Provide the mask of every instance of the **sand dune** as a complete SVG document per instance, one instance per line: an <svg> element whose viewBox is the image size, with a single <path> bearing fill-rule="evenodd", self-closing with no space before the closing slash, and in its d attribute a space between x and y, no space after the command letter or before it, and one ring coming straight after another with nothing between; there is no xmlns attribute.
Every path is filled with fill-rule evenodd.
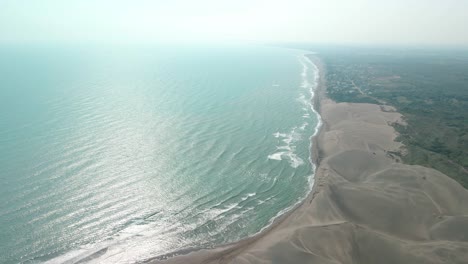
<svg viewBox="0 0 468 264"><path fill-rule="evenodd" d="M402 164L391 152L404 150L404 146L394 141L397 135L391 124L395 122L402 122L401 115L390 108L371 104L336 103L322 97L320 112L325 124L316 140L320 160L313 192L304 203L269 230L258 236L223 248L198 251L187 255L171 258L162 263L274 263L355 264L378 263L468 263L468 191L452 179L437 171L419 166Z"/></svg>

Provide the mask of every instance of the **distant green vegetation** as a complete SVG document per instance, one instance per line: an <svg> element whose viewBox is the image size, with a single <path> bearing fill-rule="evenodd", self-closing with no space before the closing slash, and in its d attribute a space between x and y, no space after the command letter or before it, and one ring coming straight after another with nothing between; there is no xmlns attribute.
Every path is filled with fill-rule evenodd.
<svg viewBox="0 0 468 264"><path fill-rule="evenodd" d="M407 146L408 154L401 153L403 161L410 164L417 164L434 168L450 176L468 188L468 56L466 52L426 51L398 51L356 50L320 52L326 67L327 92L329 97L338 102L356 102L388 104L397 108L406 118L408 126L394 125L400 135L399 139Z"/></svg>

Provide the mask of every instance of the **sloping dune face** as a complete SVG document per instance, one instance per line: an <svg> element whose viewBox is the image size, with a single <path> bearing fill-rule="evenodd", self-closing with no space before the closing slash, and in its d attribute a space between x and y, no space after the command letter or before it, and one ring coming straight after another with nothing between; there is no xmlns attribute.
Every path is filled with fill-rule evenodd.
<svg viewBox="0 0 468 264"><path fill-rule="evenodd" d="M392 153L402 150L404 146L394 141L397 135L391 124L395 122L401 122L401 115L377 105L336 103L326 99L322 100L321 109L324 127L316 140L322 157L316 173L316 182L312 195L296 210L269 232L258 238L223 249L195 253L170 259L169 263L234 263L238 264L269 263L357 264L434 263L468 263L468 191L447 176L433 169L403 164Z"/></svg>

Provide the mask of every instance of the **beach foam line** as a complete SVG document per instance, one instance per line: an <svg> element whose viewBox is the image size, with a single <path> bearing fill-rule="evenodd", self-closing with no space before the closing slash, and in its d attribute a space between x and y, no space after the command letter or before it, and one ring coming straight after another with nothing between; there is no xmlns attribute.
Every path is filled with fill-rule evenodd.
<svg viewBox="0 0 468 264"><path fill-rule="evenodd" d="M299 198L296 203L278 212L275 216L271 218L268 224L266 225L259 231L251 236L253 237L258 235L270 228L273 223L282 216L290 212L296 208L309 196L312 191L314 184L314 179L316 171L317 165L313 162L312 151L313 138L317 136L323 124L322 118L316 109L316 107L313 101L316 95L315 90L318 89L320 77L320 70L316 64L305 55L309 54L313 52L310 52L298 57L300 62L303 67L301 74L301 76L303 79L302 85L308 84L302 88L307 88L311 95L310 103L309 101L308 104L312 112L317 118L317 123L314 129L314 133L310 136L309 141L309 161L312 167L312 174L308 177L309 186L309 190L305 193L303 197ZM313 83L307 82L308 76L307 72L309 68L308 64L312 66L314 74L313 79ZM278 132L273 135L279 135L282 134Z"/></svg>
<svg viewBox="0 0 468 264"><path fill-rule="evenodd" d="M296 203L278 212L274 217L270 219L269 223L265 226L258 232L251 237L253 237L262 233L268 229L278 219L285 214L290 212L296 208L309 196L312 191L314 184L314 179L316 171L317 165L313 163L312 150L313 138L317 136L323 124L322 118L316 109L313 101L316 95L314 90L318 89L319 82L320 76L320 71L317 65L304 54L298 58L303 67L303 71L301 73L303 80L308 78L307 71L309 68L307 64L312 65L314 72L314 83L308 83L308 87L302 87L308 89L311 94L311 99L309 103L310 108L317 118L317 123L314 129L314 133L312 135L309 139L309 161L312 167L313 173L308 177L309 185L309 189L304 196L299 199ZM311 52L307 53L310 54Z"/></svg>

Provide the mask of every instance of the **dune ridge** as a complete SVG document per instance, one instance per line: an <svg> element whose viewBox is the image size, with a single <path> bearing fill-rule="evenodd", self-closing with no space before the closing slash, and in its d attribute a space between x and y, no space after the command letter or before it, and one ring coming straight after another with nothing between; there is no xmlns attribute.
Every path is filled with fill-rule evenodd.
<svg viewBox="0 0 468 264"><path fill-rule="evenodd" d="M154 260L154 263L316 263L320 264L413 263L468 263L468 191L449 177L435 170L419 166L402 164L394 152L404 151L404 145L395 141L397 134L391 124L397 122L404 123L402 116L391 107L372 104L336 103L325 97L324 69L316 56L309 56L321 70L321 81L315 104L322 117L323 125L319 134L314 138L313 151L318 167L316 172L314 189L307 199L291 213L286 215L264 233L237 243L210 250L202 250L164 260Z"/></svg>

